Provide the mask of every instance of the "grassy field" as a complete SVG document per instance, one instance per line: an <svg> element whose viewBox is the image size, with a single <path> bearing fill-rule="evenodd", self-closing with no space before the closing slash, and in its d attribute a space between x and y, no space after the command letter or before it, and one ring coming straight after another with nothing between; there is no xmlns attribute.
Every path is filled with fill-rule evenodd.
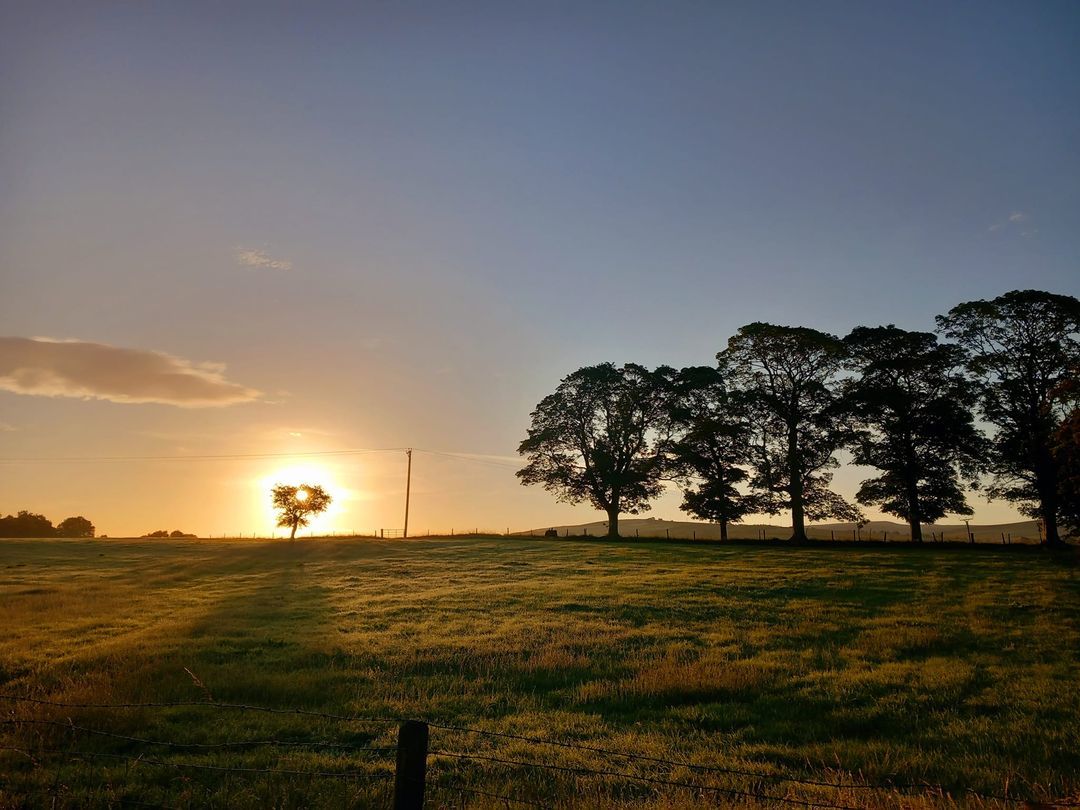
<svg viewBox="0 0 1080 810"><path fill-rule="evenodd" d="M782 807L805 801L824 806L879 807L1011 806L968 791L1027 798L1080 800L1080 588L1074 556L1053 557L1038 549L815 549L492 538L479 540L155 541L0 541L0 692L71 703L219 701L384 718L420 717L439 723L570 742L745 773L712 771L432 727L433 750L563 766L565 772L447 756L430 758L430 807L518 807L459 788L502 794L552 807ZM387 807L392 790L393 752L351 750L394 745L396 724L189 706L133 709L71 708L3 701L0 807L131 806L130 800L168 807ZM65 728L68 722L82 728L190 744L273 739L290 745L174 749ZM940 785L941 790L860 788L889 782ZM657 781L584 773L585 769L627 773ZM277 770L268 773L218 771L221 767ZM700 791L658 782L694 782ZM806 785L790 778L849 786ZM320 777L279 771L320 771Z"/></svg>

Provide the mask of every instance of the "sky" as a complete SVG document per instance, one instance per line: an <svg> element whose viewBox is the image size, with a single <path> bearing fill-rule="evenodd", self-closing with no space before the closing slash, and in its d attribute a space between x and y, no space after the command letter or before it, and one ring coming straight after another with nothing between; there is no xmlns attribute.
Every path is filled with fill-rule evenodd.
<svg viewBox="0 0 1080 810"><path fill-rule="evenodd" d="M209 534L270 531L269 488L277 480L324 482L336 497L332 512L312 527L327 531L401 529L405 452L302 457L324 451L414 447L411 529L528 528L600 517L515 482L515 453L535 404L576 367L606 361L678 366L708 364L740 325L761 320L845 333L858 324L932 330L934 317L957 303L1027 287L1080 296L1080 7L1073 2L391 3L11 2L0 2L0 361L0 480L0 513L30 508L56 520L81 513L114 537L165 528ZM975 498L977 522L1013 520L1012 507ZM867 470L839 470L835 488L850 497ZM659 499L650 515L679 519L677 493ZM133 456L203 458L50 461Z"/></svg>

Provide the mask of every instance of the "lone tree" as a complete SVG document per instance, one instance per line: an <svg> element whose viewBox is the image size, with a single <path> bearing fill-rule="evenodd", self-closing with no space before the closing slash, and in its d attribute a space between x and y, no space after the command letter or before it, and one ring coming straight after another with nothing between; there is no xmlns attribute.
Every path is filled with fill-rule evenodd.
<svg viewBox="0 0 1080 810"><path fill-rule="evenodd" d="M1068 415L1070 400L1064 385L1080 363L1080 302L1076 298L1033 290L1010 292L996 298L962 303L937 319L940 331L969 351L968 367L981 383L980 411L984 419L995 427L989 455L989 469L996 476L989 494L1015 502L1023 513L1043 520L1046 544L1056 545L1062 542L1058 526L1062 518L1060 461L1054 450L1059 430Z"/></svg>
<svg viewBox="0 0 1080 810"><path fill-rule="evenodd" d="M852 445L854 463L880 469L881 475L863 481L855 497L861 505L873 505L908 522L913 540L921 542L923 522L933 522L949 514L971 515L974 511L967 505L961 477L974 489L987 443L975 426L971 407L976 389L962 371L966 353L959 346L939 343L935 334L907 331L891 326L855 328L844 340L851 356L848 367L858 375L843 384L843 403L853 426Z"/></svg>
<svg viewBox="0 0 1080 810"><path fill-rule="evenodd" d="M527 458L527 465L516 473L524 485L540 484L562 501L572 503L587 502L608 514L608 537L617 538L620 513L635 514L647 508L649 500L662 493L666 458L665 452L669 429L668 403L673 369L665 366L653 371L632 363L618 368L611 362L579 369L563 379L555 392L542 400L531 414L531 425L517 452Z"/></svg>
<svg viewBox="0 0 1080 810"><path fill-rule="evenodd" d="M308 525L310 517L325 512L333 499L321 486L305 484L296 486L283 484L274 485L272 492L273 505L279 512L277 526L291 528L290 541L294 540L297 529Z"/></svg>
<svg viewBox="0 0 1080 810"><path fill-rule="evenodd" d="M845 345L836 337L810 328L781 326L758 322L742 327L729 341L727 349L716 355L721 366L729 369L729 378L746 400L754 427L752 487L761 492L760 510L774 515L789 508L792 516L792 541L806 541L805 521L831 518L854 521L861 517L859 510L828 488L836 462L834 452L842 445L844 436L835 379L846 358Z"/></svg>
<svg viewBox="0 0 1080 810"><path fill-rule="evenodd" d="M76 516L67 518L59 523L56 528L57 536L71 538L91 538L95 536L95 527L89 520L81 516Z"/></svg>
<svg viewBox="0 0 1080 810"><path fill-rule="evenodd" d="M690 367L679 371L675 378L671 417L678 435L671 447L671 464L673 473L683 486L682 510L696 517L720 524L720 540L728 540L728 525L759 509L758 499L741 491L739 487L750 479L746 468L750 455L751 427L744 403L728 389L721 370L713 367Z"/></svg>

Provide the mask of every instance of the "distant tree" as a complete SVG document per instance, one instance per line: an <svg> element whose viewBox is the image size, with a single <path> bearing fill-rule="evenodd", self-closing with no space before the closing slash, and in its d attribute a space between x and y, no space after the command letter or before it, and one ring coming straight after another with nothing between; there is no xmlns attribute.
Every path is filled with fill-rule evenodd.
<svg viewBox="0 0 1080 810"><path fill-rule="evenodd" d="M81 516L76 516L67 518L59 523L56 530L57 535L61 537L76 538L92 538L95 534L95 527L89 520Z"/></svg>
<svg viewBox="0 0 1080 810"><path fill-rule="evenodd" d="M752 486L760 492L760 510L774 515L789 508L792 519L792 541L806 541L805 521L832 518L855 521L862 515L857 508L829 489L832 468L838 466L833 454L843 444L844 432L839 410L836 377L846 358L845 344L835 336L808 328L780 326L758 322L743 327L729 341L727 349L717 354L720 365L729 369L728 377L748 405L755 434L751 456L754 470Z"/></svg>
<svg viewBox="0 0 1080 810"><path fill-rule="evenodd" d="M950 513L970 516L973 512L966 502L961 475L973 489L987 445L975 425L971 406L977 389L962 371L966 353L958 345L940 344L933 333L909 332L891 325L882 327L857 327L844 340L850 354L849 368L857 374L843 385L843 403L853 427L852 447L855 464L877 468L882 474L863 481L855 497L862 505L873 505L908 522L913 540L922 541L922 523L935 521Z"/></svg>
<svg viewBox="0 0 1080 810"><path fill-rule="evenodd" d="M43 515L23 510L14 515L9 515L0 519L0 537L17 538L39 538L56 536L56 530L51 521Z"/></svg>
<svg viewBox="0 0 1080 810"><path fill-rule="evenodd" d="M291 530L290 541L294 540L297 529L308 525L310 517L325 512L333 499L321 486L305 484L297 486L278 484L273 487L272 492L273 505L279 512L277 525Z"/></svg>
<svg viewBox="0 0 1080 810"><path fill-rule="evenodd" d="M671 447L671 465L673 474L683 487L682 510L693 516L720 524L720 540L728 540L728 524L738 522L746 515L760 509L757 498L739 489L749 481L749 474L745 468L749 461L752 432L748 414L741 399L728 389L721 369L710 367L691 367L680 370L675 377L671 416L676 435Z"/></svg>
<svg viewBox="0 0 1080 810"><path fill-rule="evenodd" d="M1043 520L1047 545L1061 544L1059 526L1062 516L1061 475L1054 449L1056 437L1069 412L1069 400L1062 386L1080 363L1080 302L1076 298L1034 290L1012 291L989 301L981 300L960 304L938 319L939 330L969 351L968 367L981 383L980 410L984 419L995 427L988 464L995 477L989 494L1015 502L1023 513Z"/></svg>
<svg viewBox="0 0 1080 810"><path fill-rule="evenodd" d="M653 372L635 363L620 367L606 363L579 369L563 379L555 392L542 400L531 414L531 425L517 452L527 458L527 465L516 473L524 485L540 484L560 500L571 503L587 502L608 514L608 537L618 537L620 513L636 514L647 508L649 500L662 493L666 458L665 452L670 426L668 402L673 369L662 367Z"/></svg>
<svg viewBox="0 0 1080 810"><path fill-rule="evenodd" d="M174 530L168 534L170 538L191 538L196 537L196 534L186 533L180 530Z"/></svg>
<svg viewBox="0 0 1080 810"><path fill-rule="evenodd" d="M145 538L167 538L169 534L168 530L156 530L145 534L141 537Z"/></svg>

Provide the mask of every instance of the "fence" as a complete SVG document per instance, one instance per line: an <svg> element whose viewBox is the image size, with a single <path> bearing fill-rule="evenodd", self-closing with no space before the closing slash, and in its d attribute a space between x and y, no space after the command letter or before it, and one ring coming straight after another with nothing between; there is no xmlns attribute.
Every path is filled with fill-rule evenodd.
<svg viewBox="0 0 1080 810"><path fill-rule="evenodd" d="M32 797L43 807L130 806L175 809L193 806L241 806L236 784L264 781L267 789L239 795L257 806L314 806L328 797L311 788L316 781L354 784L354 792L333 799L334 806L391 806L397 810L451 806L450 795L464 808L471 801L503 808L573 806L585 795L585 779L597 787L595 805L612 806L621 798L637 801L662 792L679 803L728 800L761 805L850 810L891 802L903 807L916 795L951 806L960 796L999 806L1080 807L1080 802L1009 792L994 793L916 781L858 781L790 773L777 763L758 762L766 771L691 762L573 742L428 721L345 715L310 710L207 701L140 703L76 703L0 694L0 701L12 707L0 724L6 729L0 754L16 755L23 768L4 766L0 783L0 805L13 797L16 807L32 807ZM91 715L136 712L214 712L248 715L271 715L350 726L354 731L337 739L281 739L274 737L208 742L156 739L76 722L73 709ZM174 774L157 793L135 778L149 768ZM280 759L291 751L315 756L321 767L280 767ZM94 771L77 780L73 764L113 763L113 772ZM273 779L297 781L309 791L273 791ZM382 728L357 743L355 726ZM326 764L325 752L338 752L337 768ZM90 739L112 744L112 751L92 748ZM544 751L561 751L565 759L553 763ZM54 714L60 709L61 717L31 716L27 709ZM238 764L229 760L233 751L250 757ZM201 714L202 730L218 727ZM478 768L501 768L498 779ZM536 775L570 779L562 785ZM499 791L479 778L499 783Z"/></svg>

